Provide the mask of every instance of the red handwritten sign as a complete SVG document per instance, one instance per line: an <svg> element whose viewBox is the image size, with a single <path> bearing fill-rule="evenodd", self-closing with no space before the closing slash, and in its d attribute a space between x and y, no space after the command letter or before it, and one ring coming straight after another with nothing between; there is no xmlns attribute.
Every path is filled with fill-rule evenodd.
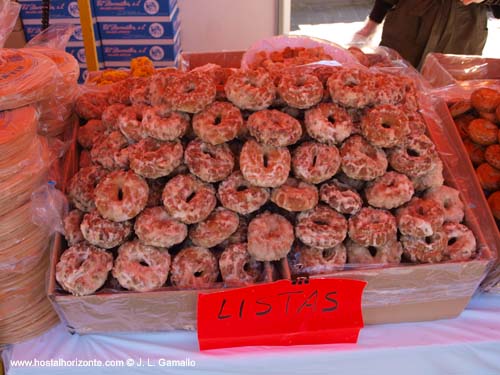
<svg viewBox="0 0 500 375"><path fill-rule="evenodd" d="M201 350L238 346L322 344L331 343L356 343L359 331L363 326L363 320L361 306L361 298L366 282L357 280L337 279L311 279L296 283L285 280L270 283L206 294L200 294L198 298L198 339Z"/></svg>

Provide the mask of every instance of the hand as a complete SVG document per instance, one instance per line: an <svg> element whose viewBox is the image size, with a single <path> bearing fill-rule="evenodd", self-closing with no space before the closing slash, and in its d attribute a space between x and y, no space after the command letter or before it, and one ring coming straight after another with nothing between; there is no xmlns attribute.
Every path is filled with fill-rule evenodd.
<svg viewBox="0 0 500 375"><path fill-rule="evenodd" d="M355 38L368 38L373 35L376 31L379 24L375 22L370 19L368 19L365 23L365 25L360 30L355 33Z"/></svg>
<svg viewBox="0 0 500 375"><path fill-rule="evenodd" d="M461 2L465 5L469 5L475 3L481 3L485 0L461 0Z"/></svg>

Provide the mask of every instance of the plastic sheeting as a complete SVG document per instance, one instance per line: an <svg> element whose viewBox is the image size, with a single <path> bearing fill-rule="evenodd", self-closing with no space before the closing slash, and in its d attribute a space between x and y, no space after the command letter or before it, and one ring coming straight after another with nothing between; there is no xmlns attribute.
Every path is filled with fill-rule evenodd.
<svg viewBox="0 0 500 375"><path fill-rule="evenodd" d="M3 354L8 375L35 374L87 374L218 374L324 374L328 373L343 374L391 374L402 373L406 375L479 374L500 374L500 297L494 295L477 295L458 319L422 323L367 326L361 330L358 344L281 347L247 347L199 352L195 332L150 333L73 336L67 333L61 324L39 338L12 347ZM12 366L12 361L35 360L79 360L123 361L123 366L99 367L44 367ZM167 360L185 361L196 365L191 367L166 367ZM141 359L143 366L138 365Z"/></svg>

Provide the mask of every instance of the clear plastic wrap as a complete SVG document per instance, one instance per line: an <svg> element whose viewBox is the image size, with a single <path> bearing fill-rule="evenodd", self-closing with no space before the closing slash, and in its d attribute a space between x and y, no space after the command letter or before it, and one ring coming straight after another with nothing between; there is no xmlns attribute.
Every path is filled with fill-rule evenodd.
<svg viewBox="0 0 500 375"><path fill-rule="evenodd" d="M480 56L447 55L436 53L432 53L427 56L422 69L422 73L424 77L433 87L431 93L445 102L450 103L461 101L469 101L472 92L477 89L487 87L500 91L500 59L485 58ZM483 290L498 293L500 293L500 262L496 262L498 263L493 267L481 286ZM497 228L492 226L485 232L488 236L488 242L500 249L500 236ZM444 104L443 112L443 116L446 120L446 127L449 131L457 133L457 131L450 114L446 109ZM467 155L462 143L462 152ZM488 215L489 210L483 214Z"/></svg>
<svg viewBox="0 0 500 375"><path fill-rule="evenodd" d="M0 21L1 19L0 28L0 48L2 48L14 27L18 17L21 7L21 5L13 1L7 0L0 0Z"/></svg>
<svg viewBox="0 0 500 375"><path fill-rule="evenodd" d="M446 133L441 110L434 111L433 102L426 99L428 94L426 83L420 79L417 71L388 50L380 50L394 63L388 66L369 68L413 78L420 93L422 112L428 124L430 135L435 141L445 165L448 184L460 190L467 204L466 223L473 231L478 241L478 253L474 259L464 262L449 262L434 264L403 264L396 266L372 266L348 265L345 270L313 277L353 278L369 281L363 299L364 320L368 324L439 319L457 316L463 309L485 275L497 250L488 245L482 230L485 201L478 192L478 187L470 176L473 172L468 165L457 165L460 141L455 135ZM53 248L49 286L49 295L56 309L70 331L82 333L113 331L153 331L179 329L196 329L196 302L198 290L179 290L173 287L165 287L153 292L140 293L123 290L111 279L103 288L93 295L78 297L66 294L55 281L55 267L66 244L58 234ZM214 60L200 55L195 58L203 64L189 64L190 69L206 63L220 64L226 57L222 51L222 60ZM446 146L444 140L452 145ZM456 169L457 173L448 172Z"/></svg>

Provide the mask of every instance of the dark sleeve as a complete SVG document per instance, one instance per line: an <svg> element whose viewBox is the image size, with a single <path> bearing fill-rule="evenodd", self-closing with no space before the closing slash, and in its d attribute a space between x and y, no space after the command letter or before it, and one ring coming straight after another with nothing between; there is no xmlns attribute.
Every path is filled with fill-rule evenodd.
<svg viewBox="0 0 500 375"><path fill-rule="evenodd" d="M500 5L500 0L485 0L485 1L480 4L489 5Z"/></svg>
<svg viewBox="0 0 500 375"><path fill-rule="evenodd" d="M496 6L492 5L494 6L490 6L492 12L495 18L500 18L500 6Z"/></svg>
<svg viewBox="0 0 500 375"><path fill-rule="evenodd" d="M392 4L387 2L383 0L376 0L372 9L369 15L369 18L373 21L377 23L381 23L384 19L387 13L393 6Z"/></svg>

